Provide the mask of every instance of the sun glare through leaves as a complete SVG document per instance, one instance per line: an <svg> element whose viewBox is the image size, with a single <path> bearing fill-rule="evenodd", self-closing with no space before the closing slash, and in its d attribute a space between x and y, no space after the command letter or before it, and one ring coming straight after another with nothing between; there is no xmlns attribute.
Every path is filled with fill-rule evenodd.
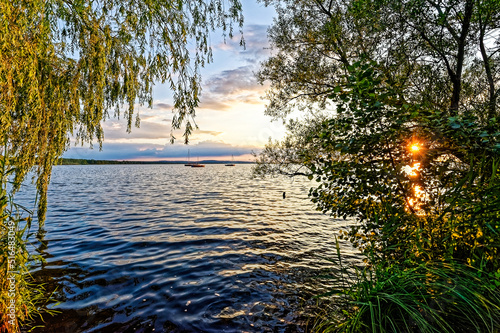
<svg viewBox="0 0 500 333"><path fill-rule="evenodd" d="M412 141L408 148L413 155L411 165L409 165L405 168L407 174L411 179L413 192L410 198L408 198L408 203L412 210L416 212L418 216L423 214L421 205L426 200L427 196L424 190L420 184L419 186L419 174L421 170L421 162L418 160L420 159L417 153L421 153L422 148L420 143L416 141Z"/></svg>

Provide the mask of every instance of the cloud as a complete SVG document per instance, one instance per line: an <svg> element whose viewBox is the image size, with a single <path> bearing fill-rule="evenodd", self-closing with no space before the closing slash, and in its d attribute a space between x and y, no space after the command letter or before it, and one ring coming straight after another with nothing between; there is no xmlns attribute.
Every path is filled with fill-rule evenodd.
<svg viewBox="0 0 500 333"><path fill-rule="evenodd" d="M157 139L168 138L170 134L170 125L160 124L162 123L151 122L143 119L140 124L140 128L133 128L130 134L126 132L126 123L123 121L104 122L103 125L105 140L109 141L121 139Z"/></svg>
<svg viewBox="0 0 500 333"><path fill-rule="evenodd" d="M235 69L227 70L222 71L219 75L215 75L209 78L207 82L208 89L211 93L220 94L232 94L243 91L254 90L261 90L261 85L257 81L253 71L255 67L251 66L243 66Z"/></svg>
<svg viewBox="0 0 500 333"><path fill-rule="evenodd" d="M141 123L147 121L155 120L157 117L158 116L148 115L141 115L140 117Z"/></svg>
<svg viewBox="0 0 500 333"><path fill-rule="evenodd" d="M250 104L264 104L261 98L265 93L267 87L258 83L254 73L256 69L254 65L246 65L234 69L224 70L216 75L212 75L207 81L205 85L206 89L202 93L200 100L200 109L208 109L220 111L226 111L234 108L235 104L241 103Z"/></svg>
<svg viewBox="0 0 500 333"><path fill-rule="evenodd" d="M258 147L248 146L237 146L221 142L207 140L194 145L184 146L186 145L181 146L183 149L185 155L188 147L190 150L191 156L199 155L201 157L205 157L228 156L233 155L236 157L249 154L253 151L258 150ZM165 153L171 151L174 146L170 146L166 145L164 149Z"/></svg>
<svg viewBox="0 0 500 333"><path fill-rule="evenodd" d="M270 55L270 45L267 36L268 25L262 25L254 24L246 26L245 27L244 33L245 47L240 46L240 39L238 38L228 39L224 44L223 42L215 46L215 49L219 49L223 51L231 51L240 55L249 63L256 63L261 59Z"/></svg>
<svg viewBox="0 0 500 333"><path fill-rule="evenodd" d="M215 96L212 94L208 93L202 93L202 97L200 98L200 102L199 109L208 109L220 111L226 111L231 109L231 105L228 103L226 103L222 100L221 100L220 96Z"/></svg>
<svg viewBox="0 0 500 333"><path fill-rule="evenodd" d="M169 111L173 109L173 105L172 105L168 103L159 102L161 103L157 103L153 104L153 108L156 109L165 110L169 110Z"/></svg>
<svg viewBox="0 0 500 333"><path fill-rule="evenodd" d="M196 130L195 129L194 134L206 134L214 136L217 136L224 133L224 132L217 131L203 130Z"/></svg>
<svg viewBox="0 0 500 333"><path fill-rule="evenodd" d="M217 159L217 157L226 158L234 154L235 160L248 160L248 155L254 152L258 152L261 148L252 146L237 146L225 143L212 141L207 140L194 145L185 145L181 144L167 145L143 144L115 143L104 142L102 152L97 149L93 149L81 147L72 147L64 154L63 158L93 159L114 160L183 160L187 159L188 149L189 149L191 157L196 157L202 159Z"/></svg>
<svg viewBox="0 0 500 333"><path fill-rule="evenodd" d="M141 120L140 128L132 128L131 133L127 133L126 128L127 126L125 121L123 120L108 121L103 123L105 142L119 142L130 141L130 143L143 141L144 143L159 139L170 139L171 127L171 121L167 119L160 122L155 122L156 117L147 117L154 121ZM218 131L202 129L193 130L192 140L197 136L204 138L208 135L213 137L218 136L224 133L223 131Z"/></svg>

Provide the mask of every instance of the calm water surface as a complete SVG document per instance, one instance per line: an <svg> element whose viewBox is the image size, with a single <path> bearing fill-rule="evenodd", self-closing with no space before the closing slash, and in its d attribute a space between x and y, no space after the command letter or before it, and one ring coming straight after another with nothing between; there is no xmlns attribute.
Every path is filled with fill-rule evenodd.
<svg viewBox="0 0 500 333"><path fill-rule="evenodd" d="M251 165L228 167L221 165L208 165L204 168L191 168L180 165L104 165L100 166L55 166L49 192L49 208L43 241L35 244L47 262L35 271L36 278L47 283L48 289L58 286L54 297L63 302L54 307L62 312L54 317L45 317L46 327L38 332L305 332L310 324L308 309L315 303L311 298L325 286L316 277L326 269L336 269L318 256L335 256L335 235L349 224L345 221L333 219L316 212L307 197L308 188L315 184L304 180L283 178L251 179ZM342 253L354 260L356 253L345 245Z"/></svg>

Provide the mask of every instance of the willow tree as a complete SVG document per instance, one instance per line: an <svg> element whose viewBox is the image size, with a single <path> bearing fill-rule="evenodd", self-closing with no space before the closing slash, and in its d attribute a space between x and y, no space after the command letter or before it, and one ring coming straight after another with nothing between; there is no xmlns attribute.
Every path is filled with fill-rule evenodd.
<svg viewBox="0 0 500 333"><path fill-rule="evenodd" d="M184 128L184 139L186 143L195 124L193 120L200 95L200 68L212 60L209 33L220 28L224 35L232 36L234 26L241 28L243 21L240 2L236 0L183 0L173 1L144 0L0 0L0 132L2 155L15 170L14 192L30 170L35 171L37 188L40 195L38 218L43 223L46 204L46 193L52 166L68 147L69 137L74 136L82 143L102 142L103 136L101 121L110 116L119 117L121 112L128 122L128 132L134 122L138 127L140 115L133 116L136 103L152 106L152 88L155 83L167 83L173 92L174 100L172 129Z"/></svg>

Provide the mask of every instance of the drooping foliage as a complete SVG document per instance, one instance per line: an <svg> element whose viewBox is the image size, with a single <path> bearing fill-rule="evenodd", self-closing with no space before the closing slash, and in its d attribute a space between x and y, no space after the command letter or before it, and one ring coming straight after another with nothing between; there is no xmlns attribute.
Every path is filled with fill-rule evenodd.
<svg viewBox="0 0 500 333"><path fill-rule="evenodd" d="M128 122L128 131L133 126L135 103L152 105L152 88L155 82L168 83L174 94L174 108L173 129L184 127L184 138L186 143L194 125L193 121L200 91L200 68L212 59L209 33L217 28L232 36L234 23L241 28L243 20L240 1L236 0L192 0L186 1L128 0L0 0L0 131L2 155L8 155L10 164L16 167L15 184L20 184L30 170L35 170L40 198L39 219L43 222L46 203L46 191L52 165L67 147L69 135L73 135L83 143L102 142L103 136L101 121L110 116L120 116L121 109ZM139 114L134 121L139 125Z"/></svg>

